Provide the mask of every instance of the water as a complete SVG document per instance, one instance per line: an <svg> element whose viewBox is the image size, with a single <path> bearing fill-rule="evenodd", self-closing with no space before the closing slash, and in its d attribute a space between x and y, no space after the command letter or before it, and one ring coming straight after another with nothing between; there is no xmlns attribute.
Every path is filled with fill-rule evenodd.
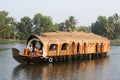
<svg viewBox="0 0 120 80"><path fill-rule="evenodd" d="M37 64L25 65L21 65L12 58L12 52L11 48L14 47L20 49L21 51L22 52L25 47L25 44L21 43L17 43L16 42L12 43L0 43L0 80L120 80L120 46L113 46L111 47L111 51L109 52L107 57L102 59L90 60L79 61L73 62L62 62L46 64Z"/></svg>

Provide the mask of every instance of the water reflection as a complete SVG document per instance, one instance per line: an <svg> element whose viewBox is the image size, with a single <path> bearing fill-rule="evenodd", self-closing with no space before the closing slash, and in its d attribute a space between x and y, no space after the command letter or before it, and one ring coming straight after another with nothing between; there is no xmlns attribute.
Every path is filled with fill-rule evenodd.
<svg viewBox="0 0 120 80"><path fill-rule="evenodd" d="M77 79L82 80L107 80L107 77L109 73L107 69L108 69L109 63L110 63L109 56L105 57L107 58L93 60L89 60L73 62L69 63L71 62L56 63L48 64L39 64L23 65L19 65L14 68L12 75L12 80L21 80L25 79L32 80L51 80L55 79L56 80L56 79L71 80L79 80Z"/></svg>

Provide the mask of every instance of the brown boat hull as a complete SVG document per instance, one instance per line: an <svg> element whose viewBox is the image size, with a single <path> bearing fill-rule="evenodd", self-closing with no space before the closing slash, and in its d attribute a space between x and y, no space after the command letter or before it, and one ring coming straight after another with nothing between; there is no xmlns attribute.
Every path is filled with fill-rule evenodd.
<svg viewBox="0 0 120 80"><path fill-rule="evenodd" d="M13 56L14 59L18 62L22 64L26 64L37 63L44 63L51 62L55 61L53 62L59 61L63 61L61 62L65 61L78 60L89 59L102 58L106 56L106 52L105 54L97 54L99 55L95 54L91 54L91 56L89 55L78 55L64 56L59 56L59 57L57 56L53 56L45 58L41 56L36 57L30 56L21 55L19 50L15 48L12 48Z"/></svg>
<svg viewBox="0 0 120 80"><path fill-rule="evenodd" d="M12 48L13 58L18 62L22 64L36 63L38 63L45 62L45 58L41 57L36 57L26 56L20 55L20 51L18 49L14 48Z"/></svg>

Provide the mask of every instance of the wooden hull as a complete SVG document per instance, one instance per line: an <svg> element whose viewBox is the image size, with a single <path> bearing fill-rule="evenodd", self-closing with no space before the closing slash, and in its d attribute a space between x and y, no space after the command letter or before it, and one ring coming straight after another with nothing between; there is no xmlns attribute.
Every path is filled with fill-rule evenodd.
<svg viewBox="0 0 120 80"><path fill-rule="evenodd" d="M14 48L12 48L13 58L18 62L22 64L36 63L38 63L45 62L45 58L41 57L34 57L28 56L20 55L20 51L18 49Z"/></svg>
<svg viewBox="0 0 120 80"><path fill-rule="evenodd" d="M51 62L66 61L72 61L79 60L83 60L87 59L88 60L89 59L102 58L106 56L106 53L102 54L88 54L76 55L72 55L68 56L70 55L66 56L50 56L45 58L41 56L40 58L40 56L36 57L32 56L28 56L20 55L19 51L20 52L18 49L14 48L12 48L13 56L14 59L18 62L22 64L26 64L37 63L42 63Z"/></svg>

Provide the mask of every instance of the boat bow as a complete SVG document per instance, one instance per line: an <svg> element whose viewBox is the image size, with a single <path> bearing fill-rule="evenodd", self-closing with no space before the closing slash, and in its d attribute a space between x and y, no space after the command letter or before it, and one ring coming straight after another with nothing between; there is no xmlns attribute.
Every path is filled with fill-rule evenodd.
<svg viewBox="0 0 120 80"><path fill-rule="evenodd" d="M18 49L14 48L12 48L12 53L13 57L17 62L21 63L26 64L26 63L22 58L20 55L20 51Z"/></svg>

